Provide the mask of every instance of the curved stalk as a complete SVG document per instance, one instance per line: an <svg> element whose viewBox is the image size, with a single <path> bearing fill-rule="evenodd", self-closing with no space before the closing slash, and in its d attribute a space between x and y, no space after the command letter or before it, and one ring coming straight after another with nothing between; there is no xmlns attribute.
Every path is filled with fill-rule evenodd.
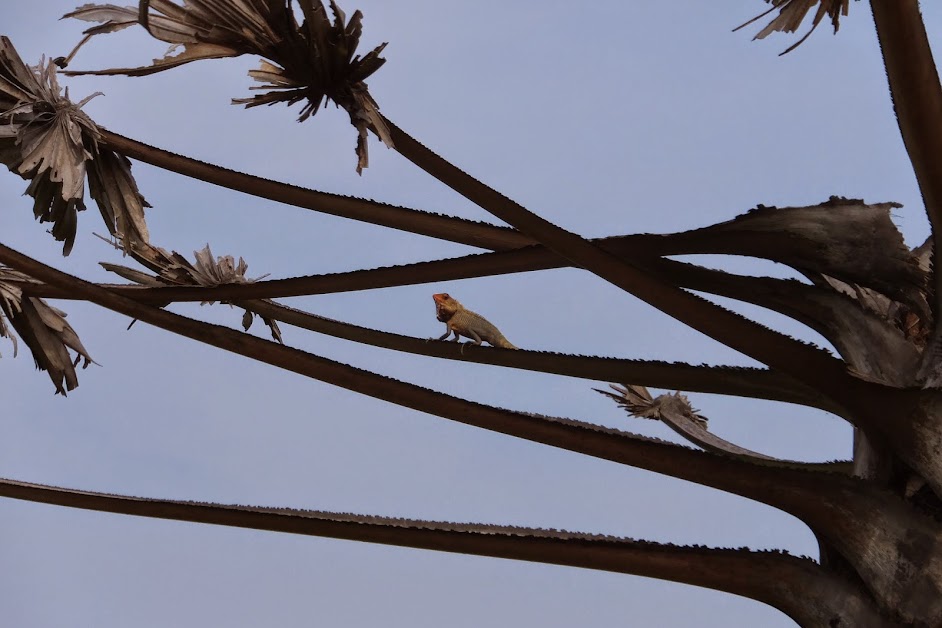
<svg viewBox="0 0 942 628"><path fill-rule="evenodd" d="M509 228L411 209L359 198L321 192L238 172L154 147L100 128L102 142L121 154L161 168L210 183L263 198L325 213L473 246L497 250L510 249L533 244L532 240Z"/></svg>
<svg viewBox="0 0 942 628"><path fill-rule="evenodd" d="M600 381L639 382L658 388L679 388L684 390L781 401L814 407L840 415L842 410L818 394L787 377L773 371L735 367L692 365L686 364L573 355L522 350L500 350L489 347L461 346L456 343L425 340L366 328L322 317L266 301L236 302L236 304L266 317L312 331L384 348L416 354L488 364Z"/></svg>
<svg viewBox="0 0 942 628"><path fill-rule="evenodd" d="M942 254L942 88L917 0L871 0L872 12L883 58L890 92L902 138L913 168L932 228L934 259L938 260ZM942 273L934 272L934 286L936 319L942 310Z"/></svg>
<svg viewBox="0 0 942 628"><path fill-rule="evenodd" d="M476 524L459 524L279 508L265 508L142 498L67 489L0 479L0 496L93 511L288 533L577 567L665 579L729 592L770 604L805 625L821 625L837 617L848 625L884 626L873 604L855 587L810 560L775 552L685 547L619 538L535 529Z"/></svg>
<svg viewBox="0 0 942 628"><path fill-rule="evenodd" d="M813 407L841 416L847 412L815 391L784 375L773 371L749 368L697 365L528 351L493 351L489 348L465 347L448 342L435 342L367 328L331 319L263 300L232 300L234 304L263 316L304 329L374 346L421 355L488 364L600 381L640 383L649 386L780 401ZM120 285L97 284L98 286L141 303L163 305L182 290L189 300L207 301L219 299L216 291L236 289L236 294L259 284L232 284L215 287L180 287L154 288ZM48 298L77 299L75 294L50 285L29 282L16 284L26 294ZM369 274L374 271L357 271Z"/></svg>

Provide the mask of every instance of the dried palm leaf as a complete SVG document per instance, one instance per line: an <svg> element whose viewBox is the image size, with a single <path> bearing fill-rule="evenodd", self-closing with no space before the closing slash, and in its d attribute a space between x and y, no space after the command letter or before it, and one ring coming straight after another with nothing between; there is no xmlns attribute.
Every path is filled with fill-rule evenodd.
<svg viewBox="0 0 942 628"><path fill-rule="evenodd" d="M70 101L67 87L63 95L58 83L55 65L44 61L32 68L23 62L9 40L4 37L0 39L0 160L13 172L30 181L26 193L34 197L34 215L41 222L53 222L52 235L64 243L63 254L68 255L73 247L77 224L77 212L85 209L84 199L85 179L88 175L92 194L111 233L145 241L148 239L143 207L147 206L131 176L129 161L98 145L100 132L97 126L80 108L97 93L75 104Z"/></svg>
<svg viewBox="0 0 942 628"><path fill-rule="evenodd" d="M8 313L19 311L19 304L22 299L22 291L16 284L11 282L33 282L32 278L25 274L10 268L0 266L0 337L9 338L13 345L14 357L16 357L18 349L16 336L10 330L7 324Z"/></svg>
<svg viewBox="0 0 942 628"><path fill-rule="evenodd" d="M687 420L706 430L709 420L692 408L686 396L679 392L660 395L656 398L652 396L646 387L638 385L628 385L624 386L610 385L618 394L617 396L605 391L596 389L596 391L612 398L622 407L634 417L660 421L665 414L682 416Z"/></svg>
<svg viewBox="0 0 942 628"><path fill-rule="evenodd" d="M680 393L666 394L653 398L645 386L631 385L623 386L609 385L615 393L598 389L594 390L610 398L634 416L661 421L687 440L709 451L765 466L776 466L797 467L835 472L847 472L848 463L808 463L778 459L742 447L708 432L706 426L707 419L694 410L686 396Z"/></svg>
<svg viewBox="0 0 942 628"><path fill-rule="evenodd" d="M90 165L88 174L89 192L97 204L108 230L118 241L123 243L125 252L129 252L134 244L146 245L149 241L149 233L145 218L145 207L151 207L140 192L131 170L131 163L125 156L103 147L99 146L95 158Z"/></svg>
<svg viewBox="0 0 942 628"><path fill-rule="evenodd" d="M82 359L84 369L93 361L74 330L65 319L66 313L51 306L41 299L32 297L23 298L22 291L11 282L34 282L30 277L10 268L0 267L0 336L10 337L14 345L14 355L16 355L16 341L5 322L5 318L24 341L33 355L37 368L47 371L56 388L56 394L66 395L67 390L72 390L78 386L75 367ZM77 355L73 361L67 349L75 351Z"/></svg>
<svg viewBox="0 0 942 628"><path fill-rule="evenodd" d="M205 287L236 283L252 283L267 276L248 278L245 274L249 266L240 256L237 264L232 255L214 257L208 244L202 250L194 252L195 264L191 264L186 258L176 252L169 253L165 250L151 245L133 245L129 254L144 266L155 272L156 277L129 267L106 263L101 263L102 267L130 281L147 286L163 286L172 285ZM272 336L277 342L283 342L277 321L267 317L259 316L270 329ZM244 329L248 330L253 322L255 314L246 308L242 321ZM214 301L202 301L201 305L214 303Z"/></svg>
<svg viewBox="0 0 942 628"><path fill-rule="evenodd" d="M171 44L170 52L146 66L68 73L143 76L198 60L253 54L262 57L260 68L249 72L250 76L261 84L250 89L268 90L261 94L231 101L249 107L285 102L290 105L306 100L299 117L301 122L317 113L322 103L330 101L345 109L358 133L358 172L368 165L367 132L372 129L388 147L393 144L389 131L364 81L386 62L379 55L386 44L382 44L362 57L355 54L362 31L362 13L356 11L349 20L333 0L329 3L334 19L330 20L321 0L297 0L304 21L298 24L293 0L183 0L180 4L167 0L140 0L138 8L99 4L85 5L63 16L101 23L85 31L85 39L60 63L64 66L90 37L123 29L138 23L154 37Z"/></svg>
<svg viewBox="0 0 942 628"><path fill-rule="evenodd" d="M791 33L797 31L806 16L814 6L819 6L813 17L811 29L794 44L780 54L785 55L803 43L817 27L825 15L829 17L835 33L839 30L840 17L848 15L850 0L764 0L772 5L771 8L734 29L735 32L764 17L778 8L780 13L766 25L753 39L762 39L776 31Z"/></svg>
<svg viewBox="0 0 942 628"><path fill-rule="evenodd" d="M86 163L92 159L99 132L93 121L80 109L93 95L76 104L70 102L67 88L63 96L57 80L55 64L44 61L34 68L25 65L6 36L0 39L0 160L12 171L31 181L26 192L34 198L34 213L39 222L53 222L52 234L58 241L64 241L63 254L68 255L74 243L78 212L85 209L83 198Z"/></svg>

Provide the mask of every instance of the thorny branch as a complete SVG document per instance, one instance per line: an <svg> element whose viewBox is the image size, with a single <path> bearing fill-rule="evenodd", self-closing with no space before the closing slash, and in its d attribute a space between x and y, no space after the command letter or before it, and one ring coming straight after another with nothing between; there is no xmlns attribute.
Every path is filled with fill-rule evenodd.
<svg viewBox="0 0 942 628"><path fill-rule="evenodd" d="M818 622L836 613L829 600L840 599L849 619L874 626L880 615L862 592L807 558L799 558L780 552L678 546L593 534L584 534L541 529L464 523L452 523L281 508L268 508L142 498L83 491L0 479L0 496L95 511L358 541L571 566L665 579L718 589L766 602L800 621ZM817 603L807 604L809 597ZM694 562L698 569L689 569Z"/></svg>

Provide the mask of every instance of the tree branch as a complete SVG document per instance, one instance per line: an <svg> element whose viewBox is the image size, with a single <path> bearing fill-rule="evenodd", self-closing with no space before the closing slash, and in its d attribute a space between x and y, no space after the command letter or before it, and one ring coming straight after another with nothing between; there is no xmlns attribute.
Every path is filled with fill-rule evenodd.
<svg viewBox="0 0 942 628"><path fill-rule="evenodd" d="M416 354L488 364L600 381L639 382L658 388L678 388L693 391L781 401L814 407L838 414L843 411L819 394L787 377L773 371L735 367L711 366L573 355L523 350L496 350L492 347L460 346L455 343L424 340L366 328L304 312L267 301L236 302L235 304L264 316L312 331L384 348Z"/></svg>
<svg viewBox="0 0 942 628"><path fill-rule="evenodd" d="M808 559L777 552L685 547L614 537L480 524L459 524L279 508L252 507L141 498L74 490L0 479L0 495L8 498L102 512L349 540L379 544L569 566L664 579L720 590L765 602L807 625L822 625L837 618L849 625L880 626L881 622L871 602L856 588Z"/></svg>
<svg viewBox="0 0 942 628"><path fill-rule="evenodd" d="M782 374L767 370L738 367L709 366L528 351L492 351L488 348L463 347L450 343L440 343L362 327L316 315L265 300L229 300L224 298L232 292L238 295L255 286L275 283L270 281L245 284L229 284L213 287L172 286L156 288L122 285L96 284L101 287L144 304L164 305L182 294L180 301L226 301L264 316L304 329L371 345L415 354L496 365L600 381L635 382L658 388L677 388L693 391L781 401L818 408L839 415L846 413L842 408L808 387ZM47 298L76 299L78 295L48 284L24 282L15 284L26 294ZM357 271L337 275L389 278L387 271L397 270L396 276L415 278L405 271L415 264L374 271ZM305 277L309 289L328 292L332 288L342 286L333 279L335 275ZM303 278L274 281L295 282Z"/></svg>
<svg viewBox="0 0 942 628"><path fill-rule="evenodd" d="M120 135L100 127L101 141L117 152L160 168L234 190L299 207L468 245L496 250L510 249L528 245L534 242L510 228L396 206L369 200L321 192L238 172L154 147Z"/></svg>
<svg viewBox="0 0 942 628"><path fill-rule="evenodd" d="M871 0L872 11L885 66L891 96L902 138L912 164L932 228L934 243L934 259L939 261L942 249L942 88L917 0ZM934 272L935 313L942 312L942 273Z"/></svg>
<svg viewBox="0 0 942 628"><path fill-rule="evenodd" d="M798 321L820 334L837 349L843 359L858 372L892 386L904 387L914 385L920 361L920 353L916 346L906 337L893 321L870 310L859 301L828 286L805 284L797 281L762 277L743 276L660 258L651 265L662 276L683 287L735 299L769 309Z"/></svg>
<svg viewBox="0 0 942 628"><path fill-rule="evenodd" d="M695 411L683 393L668 393L653 397L644 385L633 384L624 386L609 385L617 394L602 389L593 389L597 392L612 399L633 418L661 421L686 440L707 451L722 454L742 461L762 463L773 462L785 464L793 464L791 462L753 451L721 438L706 429L707 418ZM802 467L809 470L816 469L849 474L852 469L852 461L837 461L826 463L803 463Z"/></svg>
<svg viewBox="0 0 942 628"><path fill-rule="evenodd" d="M123 294L143 303L160 304L191 301L230 301L313 295L419 284L518 272L525 272L561 266L553 261L560 259L541 248L526 247L522 249L371 269L244 283L232 283L213 286L186 286L144 287L113 284L99 284L115 292ZM856 318L868 317L855 302L829 288L806 285L790 280L742 276L667 259L649 258L644 262L652 275L678 286L732 298L776 311L804 323L840 347L838 319L846 319L851 307ZM71 295L46 284L16 284L35 297L69 299Z"/></svg>

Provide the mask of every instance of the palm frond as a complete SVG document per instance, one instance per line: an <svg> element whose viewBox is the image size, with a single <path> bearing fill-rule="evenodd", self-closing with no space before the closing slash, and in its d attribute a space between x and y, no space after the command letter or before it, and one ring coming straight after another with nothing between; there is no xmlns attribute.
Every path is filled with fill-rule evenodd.
<svg viewBox="0 0 942 628"><path fill-rule="evenodd" d="M158 275L152 276L132 268L108 263L101 263L102 267L124 278L139 284L152 287L169 285L206 287L230 284L242 284L255 282L265 277L249 278L245 275L249 266L241 256L237 263L232 255L215 257L208 243L202 250L194 252L195 263L191 263L183 256L176 252L169 253L163 249L150 245L133 246L128 254ZM270 328L272 336L277 342L283 342L277 321L269 317L260 315L265 324ZM242 321L245 330L249 329L256 315L251 310L246 309ZM211 304L215 301L202 301L201 304Z"/></svg>
<svg viewBox="0 0 942 628"><path fill-rule="evenodd" d="M39 221L53 223L51 234L63 243L63 254L68 256L74 244L79 211L85 210L84 195L86 178L109 232L128 241L148 241L148 234L143 211L148 204L139 191L130 171L130 162L100 144L101 132L93 120L80 109L98 92L75 104L69 99L68 88L63 92L58 83L55 63L43 60L37 66L26 66L8 38L0 40L0 161L13 172L30 181L26 193L34 198L33 214Z"/></svg>
<svg viewBox="0 0 942 628"><path fill-rule="evenodd" d="M784 55L793 50L803 43L814 31L825 16L829 17L835 33L839 30L841 16L848 16L850 0L764 0L772 5L771 8L734 29L738 31L778 9L779 13L761 30L752 39L763 39L773 32L793 33L797 31L809 12L817 5L817 10L812 19L812 25L808 32L795 43L780 54Z"/></svg>
<svg viewBox="0 0 942 628"><path fill-rule="evenodd" d="M262 58L259 69L250 71L249 75L261 84L250 88L264 92L250 97L232 99L234 103L252 107L283 102L289 105L304 101L299 122L317 113L322 104L330 100L348 112L351 122L358 132L358 173L368 166L367 133L372 129L387 146L393 146L389 131L364 81L386 62L380 55L386 44L381 44L362 57L356 53L362 31L362 13L356 10L348 20L334 0L329 2L333 20L329 19L323 2L319 0L297 0L303 20L299 24L293 0L183 0L180 4L167 0L141 0L137 8L98 4L85 5L64 16L101 24L85 31L85 38L61 64L66 64L90 37L123 29L136 23L141 25L154 37L171 44L170 52L146 66L68 73L144 76L199 60L252 54Z"/></svg>
<svg viewBox="0 0 942 628"><path fill-rule="evenodd" d="M85 209L83 197L87 162L92 160L99 133L96 125L80 108L90 97L77 104L70 102L67 89L63 95L56 76L56 66L51 62L41 61L39 65L30 67L22 61L9 39L3 36L0 40L0 161L13 172L30 181L26 193L34 198L34 215L41 222L53 222L52 235L64 243L63 254L68 255L74 243L77 221L77 212Z"/></svg>
<svg viewBox="0 0 942 628"><path fill-rule="evenodd" d="M637 385L628 385L622 386L609 384L614 393L599 389L593 390L612 399L634 417L660 421L684 438L707 451L718 453L741 460L764 464L778 464L812 470L821 470L850 473L852 465L851 461L840 461L817 463L795 462L776 458L744 448L707 431L708 419L693 408L686 396L680 392L662 394L654 398L645 386Z"/></svg>
<svg viewBox="0 0 942 628"><path fill-rule="evenodd" d="M0 266L0 337L9 337L14 345L14 357L16 353L16 340L10 331L6 321L13 327L31 351L38 369L46 371L56 388L56 394L65 394L79 385L75 368L82 359L84 369L93 361L75 331L65 319L66 313L49 305L42 298L24 297L20 288L12 282L33 282L31 278L23 273L11 268ZM69 348L77 354L74 360L69 355Z"/></svg>

